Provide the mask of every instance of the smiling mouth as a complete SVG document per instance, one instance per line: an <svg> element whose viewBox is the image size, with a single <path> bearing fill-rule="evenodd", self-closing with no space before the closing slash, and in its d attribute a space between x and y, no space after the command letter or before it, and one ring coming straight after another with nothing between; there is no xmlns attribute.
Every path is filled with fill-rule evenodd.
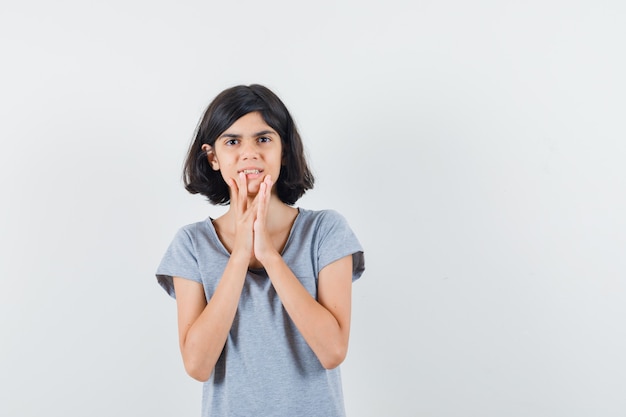
<svg viewBox="0 0 626 417"><path fill-rule="evenodd" d="M261 171L257 169L246 169L241 171L240 171L247 175L250 174L259 174Z"/></svg>

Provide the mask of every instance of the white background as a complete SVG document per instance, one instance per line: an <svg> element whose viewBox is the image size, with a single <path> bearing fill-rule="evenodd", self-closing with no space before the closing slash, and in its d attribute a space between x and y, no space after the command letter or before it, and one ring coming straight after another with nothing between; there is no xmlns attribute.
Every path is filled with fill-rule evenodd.
<svg viewBox="0 0 626 417"><path fill-rule="evenodd" d="M196 124L208 102L222 89L238 84L263 83L285 101L300 128L317 179L316 188L297 203L304 208L334 208L346 216L366 250L366 272L354 289L353 328L349 356L343 366L346 407L350 417L384 416L626 416L626 167L626 7L622 1L314 1L118 1L3 1L0 11L0 191L2 198L0 222L0 416L198 416L201 386L185 375L178 351L174 303L157 285L153 273L174 232L181 226L222 212L182 188L181 165Z"/></svg>

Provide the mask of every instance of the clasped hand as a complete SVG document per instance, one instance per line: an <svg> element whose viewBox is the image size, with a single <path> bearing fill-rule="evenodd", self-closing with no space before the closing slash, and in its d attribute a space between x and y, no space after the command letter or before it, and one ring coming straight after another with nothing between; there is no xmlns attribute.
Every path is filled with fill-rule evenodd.
<svg viewBox="0 0 626 417"><path fill-rule="evenodd" d="M277 252L273 245L267 229L267 217L273 183L270 175L266 175L260 185L257 193L252 200L248 194L247 176L242 171L237 178L231 178L228 184L231 190L231 209L235 216L235 239L232 256L240 254L249 256L250 264L255 264L259 261L262 265L268 257Z"/></svg>

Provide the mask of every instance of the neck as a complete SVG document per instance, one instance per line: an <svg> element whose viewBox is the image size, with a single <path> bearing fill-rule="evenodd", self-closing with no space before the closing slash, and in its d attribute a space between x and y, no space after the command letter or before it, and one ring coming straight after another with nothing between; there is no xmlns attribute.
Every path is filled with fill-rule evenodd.
<svg viewBox="0 0 626 417"><path fill-rule="evenodd" d="M284 203L274 194L272 194L267 210L267 228L270 233L276 230L283 230L287 224L290 225L296 213L297 209Z"/></svg>
<svg viewBox="0 0 626 417"><path fill-rule="evenodd" d="M271 233L275 231L282 230L287 226L290 226L297 213L297 209L284 203L278 198L276 194L272 194L267 208L267 230ZM230 207L226 214L224 214L223 218L230 218L227 222L233 226L227 226L234 229L234 223L236 216ZM248 207L252 205L254 198L248 198L247 203Z"/></svg>

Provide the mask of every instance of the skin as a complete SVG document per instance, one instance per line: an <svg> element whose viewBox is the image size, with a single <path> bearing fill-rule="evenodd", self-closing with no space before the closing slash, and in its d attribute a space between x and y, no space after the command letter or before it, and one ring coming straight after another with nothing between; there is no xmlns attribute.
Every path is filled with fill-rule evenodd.
<svg viewBox="0 0 626 417"><path fill-rule="evenodd" d="M317 299L312 297L285 263L280 254L286 242L298 210L285 204L277 196L273 188L274 178L278 178L283 157L280 137L263 119L259 113L253 112L241 117L218 138L214 146L203 145L212 169L219 170L230 189L231 204L228 211L213 222L219 237L231 255L213 296L207 303L201 283L174 276L178 315L179 343L186 371L192 377L200 381L208 380L223 349L233 322L248 268L264 267L286 311L325 369L335 368L344 360L347 353L350 329L352 274L352 256L347 256L324 267L319 273ZM240 171L246 168L260 169L260 173L247 175Z"/></svg>

